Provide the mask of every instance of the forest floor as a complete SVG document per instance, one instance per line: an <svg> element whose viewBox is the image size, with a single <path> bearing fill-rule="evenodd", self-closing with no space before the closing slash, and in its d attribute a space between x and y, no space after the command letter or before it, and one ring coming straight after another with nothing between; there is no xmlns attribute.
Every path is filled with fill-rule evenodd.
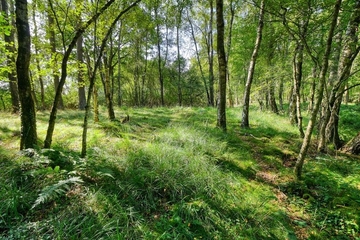
<svg viewBox="0 0 360 240"><path fill-rule="evenodd" d="M90 123L88 135L88 153L86 158L80 158L83 112L73 110L59 111L51 150L28 150L19 152L19 117L8 113L0 113L0 239L360 239L360 158L335 152L330 149L328 154L317 154L313 143L303 168L303 180L298 182L294 180L293 168L301 143L296 127L292 126L285 114L278 115L253 109L250 113L251 128L242 130L239 126L241 112L239 108L227 109L228 131L224 133L216 127L216 109L210 108L127 108L117 109L116 114L119 119L129 114L130 121L122 124L119 120L111 122L106 119L104 109L99 123ZM342 107L340 127L341 135L346 141L360 130L360 106L351 105ZM46 131L49 112L38 112L38 139L44 139Z"/></svg>

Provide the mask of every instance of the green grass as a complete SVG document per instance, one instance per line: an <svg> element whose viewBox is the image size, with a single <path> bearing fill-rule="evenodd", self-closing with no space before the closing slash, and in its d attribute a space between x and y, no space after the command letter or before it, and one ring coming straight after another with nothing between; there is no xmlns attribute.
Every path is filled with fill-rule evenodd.
<svg viewBox="0 0 360 240"><path fill-rule="evenodd" d="M155 108L117 109L116 113L118 117L130 114L130 121L124 124L106 120L104 109L99 123L90 122L88 138L88 154L85 159L79 158L83 113L76 111L63 111L59 113L55 130L52 150L18 151L19 137L19 117L6 113L0 113L0 166L2 170L0 177L0 239L327 239L359 239L360 181L360 158L338 155L334 156L310 154L305 164L303 182L295 182L293 175L293 166L301 143L296 128L288 123L287 117L252 109L250 117L251 129L239 128L241 112L238 108L228 109L228 132L224 133L216 127L216 108L176 108ZM341 125L341 134L355 133L354 124L345 124L356 118L356 106L347 106ZM46 132L48 113L42 111L38 116L38 132L40 141L44 139Z"/></svg>

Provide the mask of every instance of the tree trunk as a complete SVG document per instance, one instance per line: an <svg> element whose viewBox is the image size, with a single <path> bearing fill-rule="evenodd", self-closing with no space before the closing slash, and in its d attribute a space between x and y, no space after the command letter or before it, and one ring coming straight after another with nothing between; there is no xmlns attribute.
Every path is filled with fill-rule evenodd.
<svg viewBox="0 0 360 240"><path fill-rule="evenodd" d="M337 21L342 1L343 0L337 0L335 4L333 16L326 44L326 48L324 53L320 75L318 89L318 94L316 97L315 104L312 112L310 118L306 131L300 151L296 162L294 172L297 179L299 180L301 179L302 169L311 139L313 129L316 123L316 118L323 98L323 94L325 85L326 76L328 68L329 60L334 33L337 23Z"/></svg>
<svg viewBox="0 0 360 240"><path fill-rule="evenodd" d="M177 75L178 99L178 105L181 106L182 106L182 97L183 99L182 92L181 73L181 65L180 56L181 58L180 51L180 33L181 15L182 9L180 9L180 15L177 20L178 21L176 27L176 39L177 51L178 69Z"/></svg>
<svg viewBox="0 0 360 240"><path fill-rule="evenodd" d="M78 79L78 109L81 110L85 110L86 100L85 86L84 75L83 67L82 66L84 62L83 49L83 38L81 35L77 40L76 46L77 52L78 72L77 81ZM77 9L76 13L78 21L78 28L80 28L82 24L82 19L81 14L83 10L83 5L84 1L82 0L76 0L76 9Z"/></svg>
<svg viewBox="0 0 360 240"><path fill-rule="evenodd" d="M10 86L10 90L12 106L12 113L18 113L20 105L19 100L19 96L17 82L16 70L15 61L16 63L15 56L15 28L11 27L9 35L4 34L4 38L6 45L6 51L8 52L6 61L8 66L10 66L10 69L8 71L8 77ZM4 14L5 19L8 25L14 26L15 24L11 17L9 17L9 10L8 5L6 0L1 0L1 5L2 11Z"/></svg>
<svg viewBox="0 0 360 240"><path fill-rule="evenodd" d="M201 76L203 81L206 94L207 98L208 105L211 102L210 97L209 89L208 88L204 73L200 59L200 57L197 43L193 26L192 22L190 17L188 15L188 20L190 25L191 33L194 43L195 48L195 52L197 61L200 71Z"/></svg>
<svg viewBox="0 0 360 240"><path fill-rule="evenodd" d="M262 37L262 33L264 22L265 6L265 2L266 1L262 0L261 5L260 11L259 20L257 31L257 35L256 39L255 44L251 58L248 71L246 83L244 95L243 106L242 116L241 127L246 128L250 127L249 126L249 113L250 97L251 87L255 70L256 62L261 43Z"/></svg>
<svg viewBox="0 0 360 240"><path fill-rule="evenodd" d="M94 84L93 91L93 95L94 101L93 99L94 115L94 122L99 122L99 111L98 96L98 92L97 87L95 82Z"/></svg>
<svg viewBox="0 0 360 240"><path fill-rule="evenodd" d="M157 46L157 50L158 60L157 58L159 76L160 92L160 100L161 106L163 106L165 105L164 96L164 82L162 66L161 53L161 39L160 26L158 18L158 6L156 6L155 9L155 17L156 25L157 43L156 41Z"/></svg>
<svg viewBox="0 0 360 240"><path fill-rule="evenodd" d="M54 20L50 12L48 14L48 23L49 39L50 46L51 56L53 63L52 62L53 76L54 86L55 92L56 92L59 86L60 79L58 69L57 63L58 61L58 55L59 55L56 50L56 37L54 24ZM59 109L64 109L64 105L63 100L61 94L58 98L57 107Z"/></svg>
<svg viewBox="0 0 360 240"><path fill-rule="evenodd" d="M119 36L118 37L118 47L117 52L118 62L118 66L117 73L118 71L117 80L117 86L118 84L117 93L117 103L118 107L121 107L122 105L122 99L121 82L121 56L122 32L122 26L123 26L121 21L120 20L120 24L118 32Z"/></svg>
<svg viewBox="0 0 360 240"><path fill-rule="evenodd" d="M300 136L302 138L304 137L304 133L302 125L301 103L300 90L302 78L302 74L303 56L304 45L303 44L299 42L297 45L293 61L293 88L294 86L293 93L293 98L295 98L296 106L296 112L297 124Z"/></svg>
<svg viewBox="0 0 360 240"><path fill-rule="evenodd" d="M358 31L358 27L360 23L360 1L358 0L351 15L346 32L344 39L344 46L342 50L342 54L340 58L338 69L337 80L333 85L328 101L327 107L323 117L323 121L319 132L319 136L318 151L325 152L326 150L326 129L328 125L331 115L335 116L338 114L339 108L341 104L343 91L345 89L345 85L350 75L351 66L357 55L360 49L357 47L358 37L357 38ZM337 122L334 118L331 123ZM327 128L334 128L332 125ZM338 104L334 103L339 100ZM341 96L337 96L340 92Z"/></svg>
<svg viewBox="0 0 360 240"><path fill-rule="evenodd" d="M316 84L316 80L318 76L317 71L317 67L313 67L312 72L312 78L310 94L308 109L308 113L311 113L313 109L314 102L315 96Z"/></svg>
<svg viewBox="0 0 360 240"><path fill-rule="evenodd" d="M112 96L110 86L109 64L108 61L107 57L103 56L103 64L100 64L99 68L101 72L101 78L103 85L106 103L107 108L108 112L108 117L110 121L114 121L115 119L115 114L113 104Z"/></svg>
<svg viewBox="0 0 360 240"><path fill-rule="evenodd" d="M355 137L344 146L341 149L342 152L358 155L360 154L360 131Z"/></svg>
<svg viewBox="0 0 360 240"><path fill-rule="evenodd" d="M211 106L215 106L215 100L214 102L215 97L214 90L214 64L214 53L213 34L213 17L214 13L213 6L213 0L209 0L210 6L210 16L208 37L207 47L208 51L209 71L209 90L210 100L209 105Z"/></svg>
<svg viewBox="0 0 360 240"><path fill-rule="evenodd" d="M44 110L45 108L45 95L44 84L41 72L41 68L39 58L39 43L38 30L35 13L36 7L36 2L35 0L33 7L32 16L34 28L34 35L33 42L35 53L35 58L36 66L38 73L40 88L41 110Z"/></svg>
<svg viewBox="0 0 360 240"><path fill-rule="evenodd" d="M78 69L78 109L81 110L85 110L86 101L85 84L82 65L84 61L83 58L83 40L82 36L80 36L77 41L77 59L79 68Z"/></svg>
<svg viewBox="0 0 360 240"><path fill-rule="evenodd" d="M116 0L110 0L94 15L76 31L75 35L72 40L64 54L61 66L62 71L61 72L61 77L58 88L57 88L51 112L50 114L49 123L46 136L44 143L44 148L50 148L51 146L52 138L55 126L55 123L58 107L57 107L61 98L62 92L63 87L65 83L67 75L67 62L69 58L71 53L77 42L77 40L90 25Z"/></svg>
<svg viewBox="0 0 360 240"><path fill-rule="evenodd" d="M91 96L94 90L95 85L96 73L101 61L103 52L106 46L107 41L116 24L124 14L137 5L142 0L137 0L125 9L119 13L119 15L115 18L102 41L100 48L99 54L95 62L93 73L91 74L89 87L87 99L87 103L85 109L84 121L83 125L82 144L81 157L85 157L86 156L87 148L87 139L88 119L90 111Z"/></svg>
<svg viewBox="0 0 360 240"><path fill-rule="evenodd" d="M221 128L224 131L226 131L226 79L227 67L225 51L224 42L224 29L223 5L223 0L216 0L216 12L217 34L217 51L218 55L219 77L219 98L218 103L217 122L217 126Z"/></svg>
<svg viewBox="0 0 360 240"><path fill-rule="evenodd" d="M268 89L268 93L269 105L272 112L278 114L278 109L275 97L275 83L273 79L270 79L270 82L268 86L269 86Z"/></svg>
<svg viewBox="0 0 360 240"><path fill-rule="evenodd" d="M226 56L226 61L228 64L230 57L231 48L232 40L232 36L233 26L235 15L235 7L233 1L234 0L231 0L229 4L230 4L230 17L228 35L227 45ZM234 96L230 82L231 78L230 77L230 71L228 66L227 69L227 82L229 99L229 103L230 107L233 107L234 105Z"/></svg>
<svg viewBox="0 0 360 240"><path fill-rule="evenodd" d="M279 107L282 112L284 109L283 99L284 91L284 83L283 79L280 79L279 90L278 96L279 100Z"/></svg>
<svg viewBox="0 0 360 240"><path fill-rule="evenodd" d="M37 144L36 117L36 109L35 104L32 93L31 87L31 83L29 74L30 54L31 50L30 41L30 32L28 20L27 0L15 0L16 8L16 26L18 34L18 55L16 63L17 74L18 78L18 87L21 106L21 132L20 149L29 148L34 148Z"/></svg>

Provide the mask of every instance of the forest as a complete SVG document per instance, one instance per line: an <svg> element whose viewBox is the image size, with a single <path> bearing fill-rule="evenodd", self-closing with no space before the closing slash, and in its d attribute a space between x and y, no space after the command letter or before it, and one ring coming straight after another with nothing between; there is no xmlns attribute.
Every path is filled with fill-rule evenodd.
<svg viewBox="0 0 360 240"><path fill-rule="evenodd" d="M360 0L206 0L202 1L180 0L163 1L159 0L0 0L0 219L0 239L343 239L360 240L360 67L359 50Z"/></svg>

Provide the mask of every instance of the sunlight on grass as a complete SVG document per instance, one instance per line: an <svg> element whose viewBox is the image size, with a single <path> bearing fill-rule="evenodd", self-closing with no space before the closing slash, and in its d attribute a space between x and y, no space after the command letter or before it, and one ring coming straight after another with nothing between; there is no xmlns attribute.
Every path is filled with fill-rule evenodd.
<svg viewBox="0 0 360 240"><path fill-rule="evenodd" d="M360 189L359 160L340 156L319 155L305 163L304 182L294 182L291 166L301 143L295 126L291 126L285 116L252 110L250 120L251 129L241 129L239 125L241 111L237 108L228 109L228 131L224 133L216 127L216 108L196 108L177 107L173 108L127 108L115 110L118 117L130 115L130 121L123 124L119 121L108 121L104 110L100 123L89 122L88 141L88 153L86 158L79 158L82 130L83 112L71 110L59 112L53 139L53 149L35 151L28 155L18 152L19 136L19 116L3 113L4 120L0 124L0 163L3 173L0 177L0 194L2 198L0 209L0 238L89 239L302 239L310 238L319 239L330 238L333 229L338 237L358 237L360 220L357 211L359 204L358 197ZM38 129L40 142L45 137L49 113L41 112L38 116ZM32 210L31 207L48 188L48 197Z"/></svg>

